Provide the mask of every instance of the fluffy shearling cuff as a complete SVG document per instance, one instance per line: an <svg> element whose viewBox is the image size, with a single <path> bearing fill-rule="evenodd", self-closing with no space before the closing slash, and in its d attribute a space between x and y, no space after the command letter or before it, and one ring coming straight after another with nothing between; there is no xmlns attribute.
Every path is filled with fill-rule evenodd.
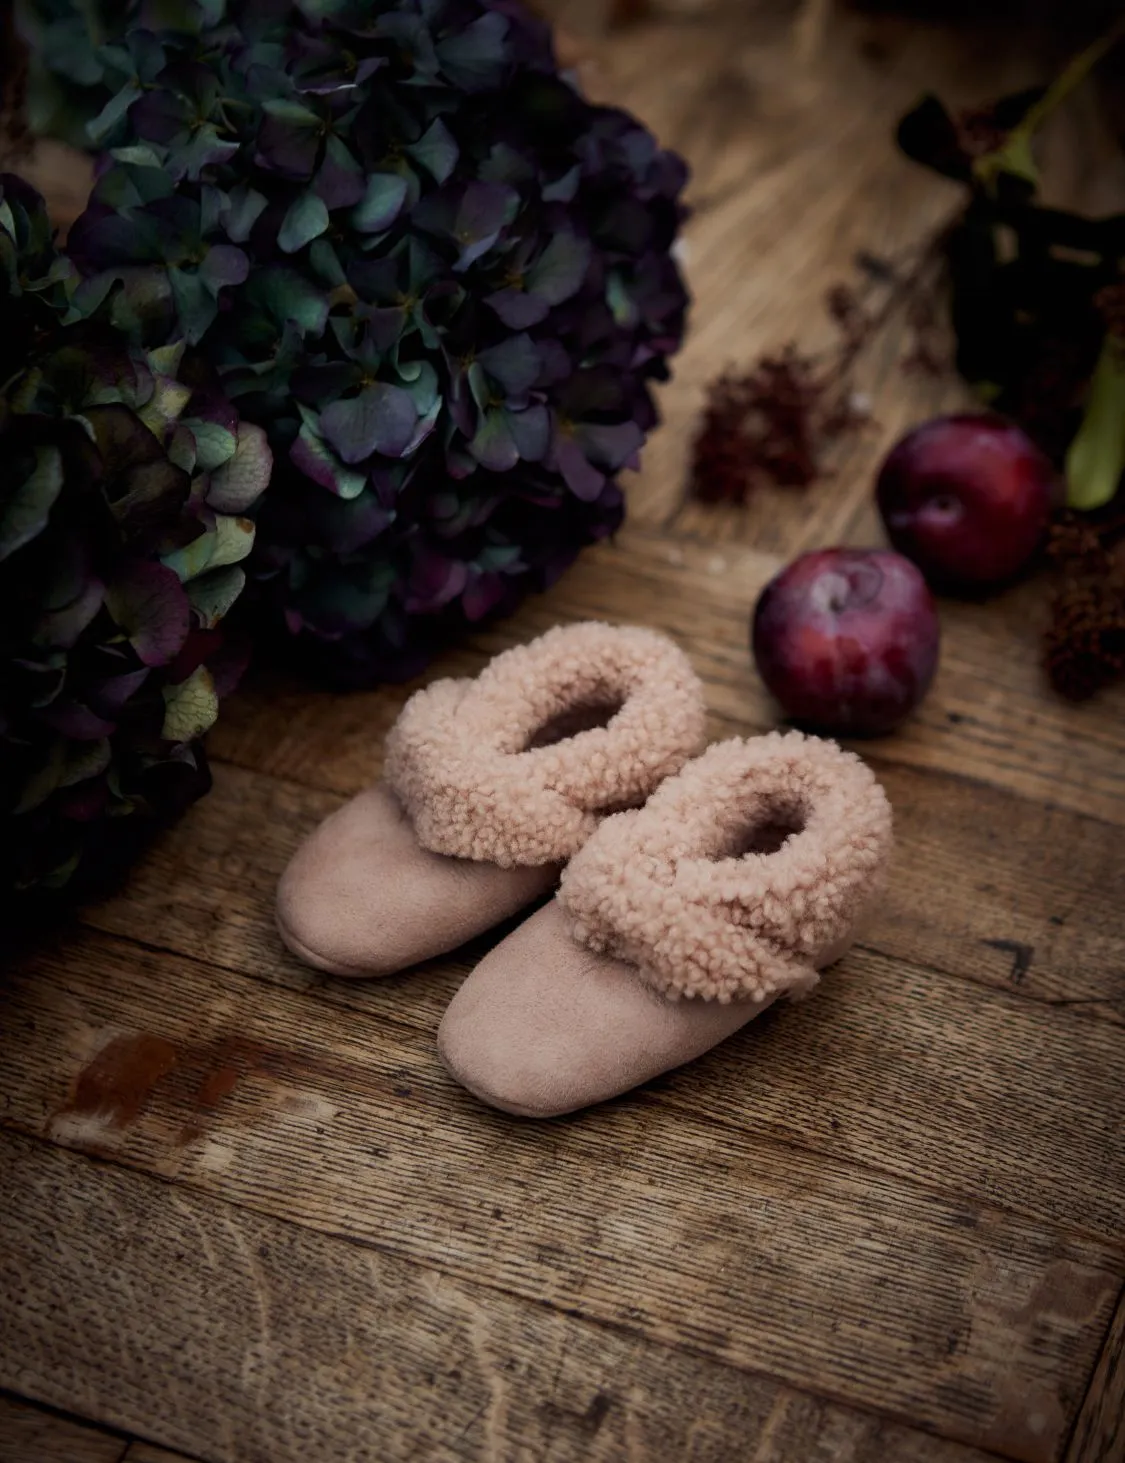
<svg viewBox="0 0 1125 1463"><path fill-rule="evenodd" d="M646 629L589 622L556 628L495 658L475 680L441 680L411 697L388 736L384 776L412 820L420 844L433 852L508 866L560 863L575 855L609 812L638 805L703 745L705 714L703 689L685 654L667 637Z"/></svg>
<svg viewBox="0 0 1125 1463"><path fill-rule="evenodd" d="M658 789L644 808L609 818L564 871L558 899L571 918L573 937L593 950L634 963L643 979L664 997L766 1001L780 994L801 995L817 983L817 967L830 961L879 892L892 845L891 810L883 790L863 761L832 743L793 732L716 744Z"/></svg>

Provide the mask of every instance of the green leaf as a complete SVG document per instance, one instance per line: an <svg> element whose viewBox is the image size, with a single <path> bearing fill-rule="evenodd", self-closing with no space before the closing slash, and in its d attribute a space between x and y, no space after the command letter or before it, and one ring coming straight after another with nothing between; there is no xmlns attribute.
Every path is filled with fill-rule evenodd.
<svg viewBox="0 0 1125 1463"><path fill-rule="evenodd" d="M61 490L64 476L61 455L56 447L40 447L35 450L36 466L30 475L19 485L0 511L0 561L35 538L46 526L51 509Z"/></svg>
<svg viewBox="0 0 1125 1463"><path fill-rule="evenodd" d="M172 572L182 585L207 571L212 565L212 558L217 542L217 528L211 528L197 537L190 543L167 555L161 560L161 564Z"/></svg>
<svg viewBox="0 0 1125 1463"><path fill-rule="evenodd" d="M289 123L300 128L317 128L320 124L320 119L317 114L298 102L282 98L266 100L262 105L263 111L276 120Z"/></svg>
<svg viewBox="0 0 1125 1463"><path fill-rule="evenodd" d="M144 167L160 167L164 165L162 159L150 146L143 144L137 144L110 149L110 156L116 161L121 163Z"/></svg>
<svg viewBox="0 0 1125 1463"><path fill-rule="evenodd" d="M170 344L150 350L144 356L146 363L154 374L177 378L185 350L185 342L177 341Z"/></svg>
<svg viewBox="0 0 1125 1463"><path fill-rule="evenodd" d="M439 117L431 125L418 142L407 146L405 150L410 157L428 170L438 184L444 184L453 171L459 157L459 150L456 142Z"/></svg>
<svg viewBox="0 0 1125 1463"><path fill-rule="evenodd" d="M239 426L235 454L212 473L206 500L209 506L223 513L242 513L259 497L269 483L272 466L272 456L263 428L244 421Z"/></svg>
<svg viewBox="0 0 1125 1463"><path fill-rule="evenodd" d="M1067 505L1083 511L1094 510L1109 502L1117 492L1125 466L1125 344L1112 336L1107 336L1092 379L1084 417L1066 456Z"/></svg>
<svg viewBox="0 0 1125 1463"><path fill-rule="evenodd" d="M229 565L209 572L194 580L186 587L189 600L201 627L211 630L222 620L239 597L245 584L245 572L237 565Z"/></svg>
<svg viewBox="0 0 1125 1463"><path fill-rule="evenodd" d="M567 230L555 234L538 260L529 272L527 282L528 291L553 306L566 301L580 288L588 269L591 252L590 243Z"/></svg>
<svg viewBox="0 0 1125 1463"><path fill-rule="evenodd" d="M65 775L67 744L63 738L57 738L51 743L45 763L28 778L12 811L17 815L29 812L40 806L59 786L61 778Z"/></svg>
<svg viewBox="0 0 1125 1463"><path fill-rule="evenodd" d="M320 336L324 331L329 311L326 293L311 280L288 266L275 266L252 274L242 292L246 306L262 308L279 325L289 322L296 324L304 336Z"/></svg>
<svg viewBox="0 0 1125 1463"><path fill-rule="evenodd" d="M190 273L178 267L168 269L168 278L179 321L187 342L192 345L198 344L218 314L218 306L213 295L207 288L205 281L196 273Z"/></svg>
<svg viewBox="0 0 1125 1463"><path fill-rule="evenodd" d="M248 555L253 545L255 530L254 524L249 519L218 515L213 527L187 545L165 556L161 561L164 566L173 571L182 584L187 584L207 572L239 561Z"/></svg>
<svg viewBox="0 0 1125 1463"><path fill-rule="evenodd" d="M238 440L234 433L222 424L194 418L185 423L193 433L196 442L197 464L201 471L213 472L235 456Z"/></svg>
<svg viewBox="0 0 1125 1463"><path fill-rule="evenodd" d="M328 240L319 237L311 246L309 256L309 263L312 270L328 289L336 289L347 284L347 276L336 252Z"/></svg>
<svg viewBox="0 0 1125 1463"><path fill-rule="evenodd" d="M161 734L164 739L177 743L185 743L196 739L212 726L218 715L219 701L210 672L203 666L199 666L187 680L164 689L165 713Z"/></svg>
<svg viewBox="0 0 1125 1463"><path fill-rule="evenodd" d="M305 192L297 197L288 209L278 234L278 245L284 253L294 253L324 233L329 223L328 209L322 199L313 192Z"/></svg>
<svg viewBox="0 0 1125 1463"><path fill-rule="evenodd" d="M351 218L353 225L359 232L368 233L380 232L390 226L398 215L406 196L407 188L405 179L397 174L373 174L367 180L364 196L352 211Z"/></svg>
<svg viewBox="0 0 1125 1463"><path fill-rule="evenodd" d="M166 449L168 454L169 461L192 476L195 472L197 452L194 434L180 423L177 423Z"/></svg>
<svg viewBox="0 0 1125 1463"><path fill-rule="evenodd" d="M152 398L136 413L153 434L163 441L167 427L178 418L192 396L192 388L167 376L158 376Z"/></svg>
<svg viewBox="0 0 1125 1463"><path fill-rule="evenodd" d="M68 752L65 766L59 779L58 785L64 787L73 785L99 775L107 769L111 760L111 745L109 739L104 738L90 743L73 744Z"/></svg>
<svg viewBox="0 0 1125 1463"><path fill-rule="evenodd" d="M242 517L220 516L216 524L217 541L211 559L209 568L213 569L237 563L248 556L253 546L255 535L255 525L252 520Z"/></svg>
<svg viewBox="0 0 1125 1463"><path fill-rule="evenodd" d="M246 243L255 222L267 205L266 196L240 183L230 193L223 214L226 235L234 244Z"/></svg>
<svg viewBox="0 0 1125 1463"><path fill-rule="evenodd" d="M117 124L141 94L139 86L133 82L113 94L98 115L87 124L86 131L89 141L96 145L103 143L113 131Z"/></svg>

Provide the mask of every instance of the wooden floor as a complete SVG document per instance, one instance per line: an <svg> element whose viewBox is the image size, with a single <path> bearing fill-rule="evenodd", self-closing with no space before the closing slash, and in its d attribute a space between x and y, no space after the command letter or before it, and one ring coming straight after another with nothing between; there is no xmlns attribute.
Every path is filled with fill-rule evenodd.
<svg viewBox="0 0 1125 1463"><path fill-rule="evenodd" d="M138 869L128 891L8 970L0 1003L0 1458L5 1463L390 1463L405 1459L641 1463L974 1463L985 1458L1088 1463L1125 1460L1125 693L1076 710L1045 690L1036 662L1042 588L1030 585L983 607L943 604L944 660L934 692L906 731L866 748L895 804L901 851L882 918L811 1002L765 1016L706 1059L600 1110L556 1123L518 1121L484 1110L450 1082L432 1040L442 1008L481 948L373 985L318 978L282 953L270 918L274 882L302 835L379 770L380 740L406 691L333 698L278 681L254 681L230 703L212 739L217 787ZM747 617L758 589L782 561L812 544L875 541L871 465L903 426L961 398L958 386L901 372L902 331L890 328L865 369L877 423L839 457L835 478L803 494L764 493L742 512L681 507L684 461L705 380L789 337L823 339L822 292L858 251L905 247L955 206L956 194L893 156L893 118L927 84L975 100L1036 73L998 39L830 16L828 33L802 43L777 17L741 0L728 13L664 15L592 45L589 86L638 110L695 164L688 267L696 297L691 333L618 543L590 553L556 590L434 668L462 672L555 622L593 615L653 624L679 637L706 681L715 735L764 731L775 718L747 657ZM1073 169L1066 182L1093 194L1121 180Z"/></svg>

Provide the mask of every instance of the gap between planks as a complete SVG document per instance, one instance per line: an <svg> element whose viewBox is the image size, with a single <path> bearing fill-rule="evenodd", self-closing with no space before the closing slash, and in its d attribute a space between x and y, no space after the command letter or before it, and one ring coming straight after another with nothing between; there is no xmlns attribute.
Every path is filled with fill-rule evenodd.
<svg viewBox="0 0 1125 1463"><path fill-rule="evenodd" d="M894 735L853 745L885 764L963 775L1041 803L1125 824L1125 763L1121 732L1125 685L1078 708L1048 690L1039 663L1038 626L1041 588L1026 583L983 606L943 601L943 652L935 684L916 712ZM446 653L426 676L475 674L489 656L564 622L588 619L641 623L670 635L685 648L703 681L715 732L755 734L778 725L778 710L753 671L749 645L750 612L758 593L782 561L777 556L741 546L703 546L637 530L623 530L615 543L589 549L552 591L529 599L515 616ZM261 675L228 701L209 742L218 759L351 792L375 762L379 740L413 687L390 686L338 697L278 675Z"/></svg>
<svg viewBox="0 0 1125 1463"><path fill-rule="evenodd" d="M109 1431L103 1423L69 1413L0 1388L0 1463L204 1463L200 1459L169 1451L129 1437L117 1430Z"/></svg>
<svg viewBox="0 0 1125 1463"><path fill-rule="evenodd" d="M623 1324L605 1322L444 1274L344 1236L310 1233L286 1218L265 1218L195 1195L178 1194L151 1176L121 1173L34 1143L0 1136L8 1161L0 1169L27 1203L25 1251L15 1329L0 1338L0 1364L16 1360L27 1383L46 1396L79 1389L92 1409L132 1428L204 1444L209 1456L230 1463L307 1463L310 1436L318 1459L378 1463L403 1458L474 1458L490 1463L515 1455L504 1441L554 1463L592 1463L691 1455L697 1463L726 1463L735 1456L759 1463L793 1463L798 1457L845 1457L856 1463L976 1463L1010 1454L965 1446L876 1412L796 1389L767 1374L733 1368L691 1347L668 1347ZM160 1317L151 1306L136 1314L133 1333L111 1336L98 1323L102 1309L120 1305L113 1275L124 1242L138 1282L158 1292L174 1276L178 1303ZM75 1295L75 1324L57 1337L50 1300ZM121 1463L180 1463L179 1457L136 1443ZM52 1237L73 1216L75 1243L59 1248ZM254 1389L237 1385L252 1356ZM184 1268L194 1234L204 1247ZM43 1298L26 1293L29 1276L40 1282ZM383 1299L373 1312L360 1299L370 1293ZM337 1311L349 1318L342 1330L331 1323ZM321 1298L308 1315L310 1293Z"/></svg>
<svg viewBox="0 0 1125 1463"><path fill-rule="evenodd" d="M1009 997L965 984L955 1001L921 968L881 959L868 962L866 981L838 979L815 996L816 1007L782 1007L758 1019L698 1062L663 1077L605 1112L647 1107L734 1139L745 1133L793 1155L818 1156L943 1201L970 1203L1120 1246L1117 1223L1125 1187L1125 1163L1112 1157L1115 1130L1113 1074L1125 1053L1125 1031L1080 1020L1068 1028L1055 1014L1028 1007L1012 1012ZM203 1049L233 1087L259 1076L257 1053L275 1050L274 1030L318 1031L326 1054L342 1040L398 1051L403 1068L419 1074L439 1110L450 1085L436 1059L432 1035L457 977L444 970L384 993L385 982L371 983L353 1000L322 1000L305 988L275 985L272 1013L257 1014L261 985L254 977L186 958L136 960L140 945L96 932L58 956L34 959L8 999L13 1020L22 1012L71 1064L95 1042L100 1020L114 1033L112 1003L96 1018L97 998L86 996L87 1020L78 1024L69 1007L52 1012L35 1007L35 981L51 982L75 964L108 989L130 990L168 981L197 991L197 1024L216 1028ZM184 1013L153 998L121 997L130 1019L120 1030L154 1033L191 1053L199 1043L198 1033ZM69 1078L46 1065L41 1074L25 1072L26 1091L10 1099L8 1117L24 1131L36 1132L34 1091L46 1112L60 1109ZM183 1132L205 1139L225 1092L211 1104L186 1101L178 1120ZM351 1070L373 1101L384 1097L388 1083L369 1064ZM89 1126L82 1120L58 1130L82 1146ZM91 1141L116 1143L114 1131L95 1124ZM174 1141L168 1155L175 1165L192 1155ZM888 1069L879 1053L894 1049L897 1062ZM15 1078L15 1064L0 1057L0 1070ZM83 1001L72 975L69 1001Z"/></svg>
<svg viewBox="0 0 1125 1463"><path fill-rule="evenodd" d="M7 1008L16 1031L35 1023L16 1064L5 1059L9 1124L162 1175L183 1195L199 1191L321 1231L355 1236L479 1283L637 1328L664 1344L691 1344L733 1364L904 1415L937 1431L1039 1463L1051 1456L1048 1441L1070 1422L1094 1362L1125 1264L1120 1247L1067 1234L1051 1221L1018 1219L972 1200L950 1204L897 1177L878 1181L847 1164L848 1122L838 1159L756 1141L757 1113L778 1076L766 1048L743 1073L741 1122L736 1132L703 1117L634 1099L565 1123L515 1125L481 1109L448 1083L426 1048L279 992L265 1011L251 982L212 979L184 962L105 964L93 946L83 950L56 995L49 969L29 970L10 990ZM122 1121L72 1084L74 1072L105 1070L106 1037L128 1044L137 1029L168 1058L145 1101ZM717 1090L738 1102L739 1084L720 1072ZM690 1197L673 1180L691 1174Z"/></svg>
<svg viewBox="0 0 1125 1463"><path fill-rule="evenodd" d="M1110 1325L1076 1423L1066 1455L1066 1463L1119 1463L1125 1456L1125 1288L1123 1288L1113 1319Z"/></svg>
<svg viewBox="0 0 1125 1463"><path fill-rule="evenodd" d="M1100 1020L1125 1021L1120 971L1125 959L1125 936L1114 878L1120 832L1111 825L1063 810L1052 811L1012 794L883 766L879 770L897 811L898 847L886 895L861 944L874 952ZM284 950L274 927L273 904L277 880L300 839L340 802L337 795L235 765L218 765L214 795L201 803L138 864L120 896L84 911L85 924L127 937L144 930L140 943L190 954L203 951L212 963L307 988L311 980L334 999L366 989L397 993L402 983L327 981L311 973ZM464 970L504 933L501 928L425 968ZM369 764L355 775L367 781L375 771ZM394 997L383 1012L395 1020Z"/></svg>

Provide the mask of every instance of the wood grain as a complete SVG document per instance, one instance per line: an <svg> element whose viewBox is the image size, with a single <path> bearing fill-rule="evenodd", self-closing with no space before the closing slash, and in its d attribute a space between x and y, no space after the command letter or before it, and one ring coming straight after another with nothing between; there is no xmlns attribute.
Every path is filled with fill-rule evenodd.
<svg viewBox="0 0 1125 1463"><path fill-rule="evenodd" d="M689 1121L698 1113L740 1135L751 1125L764 1137L952 1194L1114 1239L1125 1194L1125 1159L1117 1143L1123 1113L1116 1082L1125 1040L1121 1029L967 984L859 949L826 978L811 1007L786 1007L766 1016L701 1062L647 1089ZM23 1090L15 1090L15 1065L0 1058L0 1092L10 1090L8 1118L31 1131L42 1131L45 1113L55 1136L128 1154L148 1129L134 1129L132 1112L89 1128L83 1102L72 1118L67 1094L118 1024L172 1045L167 1054L152 1050L151 1086L172 1073L173 1113L149 1133L143 1160L182 1166L181 1138L199 1122L195 1098L211 1078L202 1070L192 1090L179 1052L190 1050L193 1073L210 1052L233 1083L255 1073L257 1043L273 1051L283 1026L301 1041L317 1101L332 1107L339 1095L329 1053L346 1034L363 1048L361 1074L377 1109L393 1082L394 1060L422 1073L438 1104L446 1083L432 1051L432 1031L459 976L449 969L395 979L396 997L381 983L341 983L343 1008L275 987L268 1021L259 1016L260 987L186 962L137 957L119 942L89 937L68 946L61 959L36 958L7 985L10 1019L33 1021L39 1038L35 1053L23 1054ZM39 987L58 979L78 955L87 974L79 984L71 976L65 1001L36 1002ZM414 1013L410 1024L386 1015L392 1001ZM979 1073L970 1089L963 1082L968 1063ZM217 1060L229 1047L233 1066Z"/></svg>
<svg viewBox="0 0 1125 1463"><path fill-rule="evenodd" d="M1068 1054L1058 1028L1116 1041L1119 1028L1039 1008L1008 997L996 1028L1040 1018L1026 1046L1042 1053L1035 1085L1057 1072L1047 1100L1021 1081L1015 1055L995 1072L993 1094L960 1095L933 1042L960 1046L983 1026L980 1051L993 1053L979 987L958 985L978 1003L911 1038L901 1022L933 1000L927 988L907 985L885 1025L845 1010L852 990L843 979L823 994L819 1022L786 1012L683 1075L689 1085L674 1107L643 1093L570 1122L511 1124L459 1093L437 1065L431 1039L276 988L263 1011L259 984L173 957L145 958L131 945L90 936L66 949L64 966L34 959L8 979L3 1006L21 1045L0 1067L5 1125L172 1179L177 1187L379 1247L384 1251L608 1324L625 1325L665 1344L686 1346L859 1406L892 1411L976 1446L995 1447L1032 1463L1049 1458L1073 1418L1120 1285L1125 1260L1116 1247L997 1209L989 1196L1029 1172L1039 1206L1084 1220L1120 1206L1120 1187L1093 1132L1083 1149L1084 1114L1114 1109L1089 1083L1110 1080L1104 1056ZM981 1177L979 1145L994 1122L1002 1134L986 1151L1004 1177L968 1199L939 1192L952 1167L965 1188ZM816 1073L833 1035L848 1055L832 1088ZM803 1149L801 1126L833 1135L835 1155ZM885 1171L888 1160L937 1177L933 1188ZM1058 1176L1062 1145L1070 1145L1068 1199ZM894 982L871 1002L885 1012ZM687 1187L662 1181L672 1172L691 1176Z"/></svg>
<svg viewBox="0 0 1125 1463"><path fill-rule="evenodd" d="M196 1463L196 1460L190 1459L185 1455L142 1442L133 1442L128 1448L120 1463Z"/></svg>
<svg viewBox="0 0 1125 1463"><path fill-rule="evenodd" d="M953 108L976 105L1048 78L1059 63L1049 37L1026 27L1019 43L997 20L966 30L855 14L860 7L834 5L815 46L804 53L793 45L791 4L705 2L702 10L663 26L602 37L588 84L601 99L628 104L693 164L685 264L694 299L692 326L672 383L660 393L667 427L652 440L630 498L634 525L678 527L788 555L836 539L869 494L872 469L896 435L911 424L968 400L955 378L903 377L905 337L897 320L864 361L855 386L874 400L874 429L832 457L838 476L832 491L821 494L768 493L753 512L680 511L689 451L705 384L728 364L747 366L762 352L795 340L806 353L821 350L833 339L824 302L830 284L854 279L857 251L898 259L908 257L960 205L960 191L902 158L893 142L893 122L927 90L936 90ZM1125 195L1125 161L1103 118L1078 106L1053 121L1044 165L1046 193L1053 201L1102 213L1116 211ZM572 6L560 0L555 13L568 17Z"/></svg>
<svg viewBox="0 0 1125 1463"><path fill-rule="evenodd" d="M970 777L1043 803L1125 824L1125 762L1120 748L1125 686L1115 687L1095 706L1073 706L1050 693L1038 662L1043 590L1029 584L991 602L987 608L951 601L942 603L943 657L933 689L914 717L895 735L871 745L881 761ZM489 654L563 621L596 618L645 623L669 632L684 646L704 680L715 735L745 734L776 726L779 714L753 669L748 646L750 614L759 591L782 564L780 557L737 545L719 546L628 530L613 545L590 550L555 590L528 603L518 615L441 660L430 675L475 674ZM389 688L344 698L313 692L275 677L264 677L233 696L211 741L219 759L347 793L367 783L377 766L382 737L411 688ZM1108 869L1120 894L1125 894L1125 878Z"/></svg>
<svg viewBox="0 0 1125 1463"><path fill-rule="evenodd" d="M5 1292L15 1299L11 1322L0 1331L0 1366L33 1396L67 1398L176 1447L193 1446L215 1463L386 1463L424 1458L594 1463L680 1458L699 1463L786 1463L798 1457L865 1463L974 1463L981 1454L902 1426L795 1393L783 1384L651 1343L622 1325L600 1326L393 1257L376 1248L317 1234L19 1139L0 1135L0 1190L8 1219L0 1235L0 1266ZM134 1445L126 1463L173 1463L166 1454ZM60 1331L54 1313L62 1307L70 1320Z"/></svg>
<svg viewBox="0 0 1125 1463"><path fill-rule="evenodd" d="M594 1113L555 1124L516 1123L483 1111L449 1082L435 1059L432 1034L450 993L487 941L418 972L367 985L324 979L283 955L272 927L272 887L302 833L378 771L381 739L411 687L338 698L263 672L227 703L212 742L217 789L144 860L127 889L11 964L0 1010L0 1386L118 1430L112 1435L38 1408L19 1415L49 1440L21 1463L343 1463L473 1459L489 1463L1060 1463L1121 1463L1125 981L1125 687L1075 709L1049 694L1037 663L1045 586L1034 580L980 605L942 601L943 666L929 699L901 733L863 747L895 803L901 851L886 904L860 946L804 1008L775 1011L696 1065ZM831 453L832 476L807 491L761 490L744 510L684 504L685 470L707 381L791 340L813 353L832 346L825 291L853 275L857 250L908 260L958 204L958 191L895 156L895 117L926 88L965 104L1044 78L1057 64L1036 32L926 25L814 4L804 32L788 0L662 0L652 20L606 33L592 0L545 0L566 23L586 86L645 117L694 167L685 264L695 297L689 337L660 399L666 420L629 483L629 526L511 620L450 650L430 675L474 674L492 653L561 621L597 616L665 628L684 644L705 682L714 736L751 735L777 723L747 653L754 598L783 561L811 546L881 542L870 489L882 451L909 424L966 400L959 382L903 371L910 332L895 314L862 361L854 386L871 397L871 424ZM1125 158L1104 162L1101 118L1090 107L1060 121L1044 164L1054 198L1111 212L1125 199ZM89 173L50 147L33 164L63 227L80 208Z"/></svg>
<svg viewBox="0 0 1125 1463"><path fill-rule="evenodd" d="M1125 1292L1124 1290L1100 1356L1067 1453L1067 1463L1115 1463L1125 1457Z"/></svg>
<svg viewBox="0 0 1125 1463"><path fill-rule="evenodd" d="M46 1410L15 1397L0 1394L0 1463L123 1463L129 1440ZM4 1288L4 1328L9 1324L11 1307L15 1298L12 1292ZM0 1230L0 1247L4 1240Z"/></svg>
<svg viewBox="0 0 1125 1463"><path fill-rule="evenodd" d="M897 850L889 892L863 942L876 951L1115 1022L1125 1021L1125 930L1121 922L1120 831L1112 824L1041 804L983 785L875 762L895 809ZM362 986L323 980L284 952L273 928L273 900L277 879L303 836L339 803L339 796L230 765L215 767L215 794L193 809L179 829L162 839L119 897L85 911L91 926L128 937L142 928L147 943L202 956L215 964L345 1001L374 1002L387 1020L414 1021L416 1007L398 1000L399 985L381 985L373 998ZM460 972L487 947L479 941L454 964ZM379 750L369 740L364 780L372 775ZM425 1001L423 1019L433 1025L439 1012ZM360 772L358 728L353 766Z"/></svg>

